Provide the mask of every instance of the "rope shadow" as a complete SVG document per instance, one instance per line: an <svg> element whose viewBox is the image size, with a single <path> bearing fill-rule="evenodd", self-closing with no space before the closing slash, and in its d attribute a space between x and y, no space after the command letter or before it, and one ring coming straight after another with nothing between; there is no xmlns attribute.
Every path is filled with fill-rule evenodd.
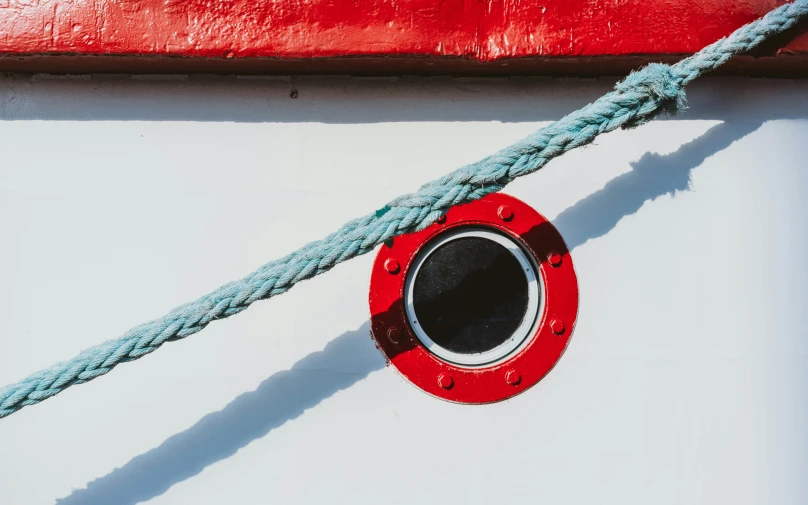
<svg viewBox="0 0 808 505"><path fill-rule="evenodd" d="M133 505L161 495L172 486L194 476L213 463L228 458L253 441L263 437L272 430L296 418L325 399L357 383L373 372L385 368L385 360L371 343L369 323L365 323L356 330L343 334L327 344L324 350L307 355L288 370L279 372L266 379L253 391L240 395L220 411L206 415L190 428L169 438L157 447L132 459L123 466L89 483L86 488L75 491L67 497L57 500L57 505Z"/></svg>
<svg viewBox="0 0 808 505"><path fill-rule="evenodd" d="M384 368L385 361L369 340L369 322L355 330L339 336L320 351L304 357L289 370L276 373L261 383L255 391L242 394L220 411L207 415L190 428L169 438L159 446L131 460L123 466L91 482L87 486L57 501L57 505L133 505L161 495L172 486L197 474L209 465L233 455L241 448L287 422L296 418L325 399L365 378L372 372ZM554 222L561 232L570 250L610 232L623 217L636 213L646 201L689 189L691 171L706 159L759 128L764 120L728 121L717 125L671 154L663 155L648 153L632 164L632 170L610 181L604 188L581 200L561 213ZM337 363L342 372L309 373L313 369L331 371Z"/></svg>
<svg viewBox="0 0 808 505"><path fill-rule="evenodd" d="M664 155L648 152L637 161L631 163L632 170L609 181L604 188L586 197L560 213L553 222L562 234L570 250L574 249L590 240L606 235L625 217L636 213L645 202L667 195L674 195L678 192L689 190L692 170L700 165L709 157L725 149L733 143L758 129L764 122L756 121L727 121L714 126L702 135L669 154Z"/></svg>

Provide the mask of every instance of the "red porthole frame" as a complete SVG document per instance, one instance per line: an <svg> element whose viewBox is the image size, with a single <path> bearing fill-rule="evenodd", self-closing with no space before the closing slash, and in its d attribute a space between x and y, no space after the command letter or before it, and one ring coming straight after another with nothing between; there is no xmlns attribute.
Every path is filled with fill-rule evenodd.
<svg viewBox="0 0 808 505"><path fill-rule="evenodd" d="M371 313L371 332L377 346L393 366L413 384L431 395L456 403L477 404L497 402L521 393L537 383L555 366L568 345L576 322L579 302L578 283L570 254L559 232L547 219L522 201L502 193L495 193L473 202L452 208L437 222L421 231L396 237L391 244L382 246L376 257L371 274L369 301ZM533 257L543 282L544 305L537 327L526 345L503 361L487 367L468 368L445 361L429 352L411 329L405 310L404 295L405 283L409 270L420 250L435 237L446 231L469 225L487 227L504 233L519 243Z"/></svg>

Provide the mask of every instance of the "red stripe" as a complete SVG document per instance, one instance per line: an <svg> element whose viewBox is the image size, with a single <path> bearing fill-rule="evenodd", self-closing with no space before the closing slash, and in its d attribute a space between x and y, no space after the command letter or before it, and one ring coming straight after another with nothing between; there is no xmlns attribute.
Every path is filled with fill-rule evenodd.
<svg viewBox="0 0 808 505"><path fill-rule="evenodd" d="M502 63L515 58L539 59L552 67L554 58L623 57L634 55L666 56L694 52L784 2L776 0L449 0L185 0L0 0L0 53L7 55L40 55L30 62L54 61L41 55L136 55L140 57L200 57L212 60L267 58L286 60L307 60L309 69L325 68L314 60L347 57L390 57L381 68L396 68L396 62L424 60L451 68L457 58L474 63ZM765 54L808 55L808 34L805 27L767 47ZM2 58L6 68L14 60Z"/></svg>

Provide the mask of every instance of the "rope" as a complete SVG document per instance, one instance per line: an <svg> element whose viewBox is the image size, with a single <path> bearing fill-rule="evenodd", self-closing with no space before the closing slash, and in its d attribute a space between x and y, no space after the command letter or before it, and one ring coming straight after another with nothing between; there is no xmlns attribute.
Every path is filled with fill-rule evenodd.
<svg viewBox="0 0 808 505"><path fill-rule="evenodd" d="M780 7L674 65L652 64L632 73L616 85L615 90L516 143L478 162L463 167L423 186L416 192L398 197L376 212L349 222L322 240L313 242L282 258L271 262L244 278L227 284L195 301L176 308L163 317L131 329L121 337L83 351L74 358L38 372L16 383L0 389L0 418L55 395L72 385L84 383L107 373L119 364L137 359L154 351L167 341L185 338L205 328L211 321L228 317L241 312L255 302L285 293L297 283L325 272L342 262L371 251L385 240L429 226L452 206L472 201L499 190L517 178L537 171L552 159L578 147L591 143L598 135L618 129L636 127L662 114L674 114L682 109L685 101L684 87L702 74L718 67L735 55L750 50L767 38L787 30L808 14L808 0L798 0Z"/></svg>

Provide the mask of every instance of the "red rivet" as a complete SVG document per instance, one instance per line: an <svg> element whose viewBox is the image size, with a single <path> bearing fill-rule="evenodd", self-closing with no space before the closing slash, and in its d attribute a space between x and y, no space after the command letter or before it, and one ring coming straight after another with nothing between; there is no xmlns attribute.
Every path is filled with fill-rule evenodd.
<svg viewBox="0 0 808 505"><path fill-rule="evenodd" d="M557 335L561 335L565 331L565 327L564 323L560 320L559 319L555 319L550 322L550 327L553 333Z"/></svg>
<svg viewBox="0 0 808 505"><path fill-rule="evenodd" d="M562 261L562 256L558 253L554 251L551 251L547 256L548 261L553 267L557 267L561 265Z"/></svg>
<svg viewBox="0 0 808 505"><path fill-rule="evenodd" d="M440 374L438 378L438 383L440 387L447 390L452 388L454 383L453 379L450 375L446 374Z"/></svg>
<svg viewBox="0 0 808 505"><path fill-rule="evenodd" d="M436 222L439 224L444 224L446 221L446 215L443 215L437 219Z"/></svg>
<svg viewBox="0 0 808 505"><path fill-rule="evenodd" d="M505 378L506 382L511 385L516 385L520 383L521 379L521 375L517 372L514 370L510 370L506 373Z"/></svg>
<svg viewBox="0 0 808 505"><path fill-rule="evenodd" d="M387 336L390 341L394 344L396 344L399 342L401 334L399 330L396 328L389 328L387 332Z"/></svg>
<svg viewBox="0 0 808 505"><path fill-rule="evenodd" d="M396 274L400 270L400 266L398 261L393 258L389 258L384 262L384 267L386 271L392 274Z"/></svg>
<svg viewBox="0 0 808 505"><path fill-rule="evenodd" d="M502 220L507 221L511 220L514 214L511 208L507 205L502 205L497 209L497 214Z"/></svg>

